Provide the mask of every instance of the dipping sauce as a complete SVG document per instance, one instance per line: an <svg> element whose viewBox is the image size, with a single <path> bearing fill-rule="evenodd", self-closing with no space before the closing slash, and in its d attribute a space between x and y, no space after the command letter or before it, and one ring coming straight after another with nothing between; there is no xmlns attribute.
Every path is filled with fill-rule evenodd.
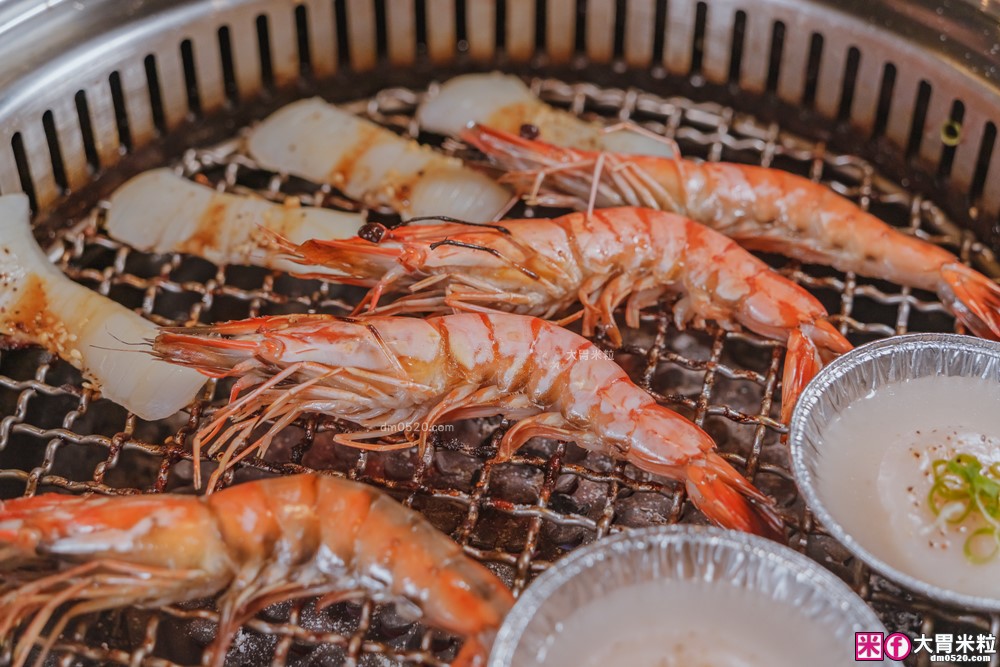
<svg viewBox="0 0 1000 667"><path fill-rule="evenodd" d="M974 513L959 524L950 524L932 511L927 498L934 482L933 461L971 453L986 467L1000 460L1000 386L979 378L932 376L886 385L851 404L823 430L823 473L817 481L817 492L835 520L870 553L887 564L926 583L967 595L1000 597L1000 556L979 564L968 559L964 546L972 533L988 525L981 514Z"/></svg>
<svg viewBox="0 0 1000 667"><path fill-rule="evenodd" d="M548 667L605 667L616 665L636 667L799 667L805 663L813 667L840 667L853 661L853 645L848 641L834 639L829 627L808 618L792 604L783 604L761 593L724 582L660 580L618 589L584 605L562 622L560 631L552 637L545 659L538 662Z"/></svg>

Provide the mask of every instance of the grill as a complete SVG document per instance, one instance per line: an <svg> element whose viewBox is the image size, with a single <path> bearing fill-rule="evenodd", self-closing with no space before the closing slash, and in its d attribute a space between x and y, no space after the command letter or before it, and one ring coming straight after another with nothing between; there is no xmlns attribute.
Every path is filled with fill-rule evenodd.
<svg viewBox="0 0 1000 667"><path fill-rule="evenodd" d="M995 152L997 95L989 15L959 3L945 16L920 2L859 2L876 21L819 3L559 0L304 0L155 1L54 3L33 15L22 13L33 3L22 0L0 7L0 62L17 64L0 73L0 192L26 191L36 211L39 238L70 277L166 325L293 312L347 313L361 293L248 267L216 266L190 256L141 254L110 239L101 230L105 196L127 177L153 165L172 164L185 175L227 190L344 209L353 205L328 188L263 171L241 152L238 128L294 98L318 92L398 131L427 141L412 117L416 104L439 81L456 72L499 68L526 74L543 99L583 115L635 121L677 140L686 155L779 167L820 181L880 216L996 275L999 152ZM332 444L331 434L345 425L314 417L284 431L264 460L248 459L224 483L313 470L329 470L385 489L429 518L518 591L567 551L632 526L703 521L677 486L563 443L535 441L507 463L496 460L496 444L508 424L497 419L469 422L435 436L428 454L356 452ZM796 493L778 423L776 389L783 349L752 335L675 330L666 312L650 311L614 358L661 401L705 426L729 460L779 503L795 547L840 575L879 613L888 628L917 634L1000 632L1000 618L947 609L913 598L857 563L814 522ZM0 351L0 499L51 491L116 494L191 490L189 436L227 393L222 383L186 414L150 424L93 395L70 366L31 348ZM270 607L240 632L226 664L447 665L457 640L410 623L389 607L356 598L319 613L308 599ZM215 631L211 600L158 610L124 610L73 622L49 658L57 664L196 664ZM956 324L932 295L769 256L781 271L813 290L855 344L906 331L952 331Z"/></svg>

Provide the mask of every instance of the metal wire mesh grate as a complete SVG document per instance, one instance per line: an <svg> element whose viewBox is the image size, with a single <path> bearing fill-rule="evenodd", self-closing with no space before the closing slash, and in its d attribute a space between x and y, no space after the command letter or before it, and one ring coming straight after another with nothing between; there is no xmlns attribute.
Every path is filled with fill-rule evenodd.
<svg viewBox="0 0 1000 667"><path fill-rule="evenodd" d="M427 454L360 452L333 445L331 435L344 425L313 417L285 430L264 459L250 459L225 479L227 484L274 474L329 470L385 489L426 516L519 591L565 552L619 530L654 524L704 521L674 485L564 443L534 441L505 463L496 458L496 445L508 424L498 419L459 423L452 433L436 434ZM791 530L791 544L836 572L876 609L891 630L1000 633L1000 617L976 616L914 600L855 561L815 524L796 493L780 437L776 389L783 348L753 335L675 330L667 312L650 312L614 358L661 401L705 426L729 460L776 500ZM74 370L37 349L0 350L0 487L0 498L55 490L117 494L191 489L191 464L186 442L201 418L226 396L226 387L212 383L190 414L155 423L144 422L107 401L96 401ZM789 170L822 182L885 219L995 272L993 253L949 220L934 203L879 176L867 162L715 104L540 78L532 86L546 100L579 113L635 121L677 140L687 156L760 164ZM362 293L254 268L214 265L191 256L142 254L109 239L100 228L106 204L98 204L92 213L60 236L51 256L70 277L164 324L182 324L294 312L347 313ZM230 654L228 664L381 664L390 660L416 665L446 665L458 642L413 624L390 607L352 598L319 612L309 600L272 606L242 630ZM174 665L197 662L214 631L211 601L156 611L126 610L74 622L54 649L57 663ZM811 289L825 304L854 344L910 330L953 331L954 321L932 295L777 258L767 258L783 272ZM236 139L210 148L189 150L176 167L187 176L232 192L253 192L278 201L297 196L304 204L350 208L354 205L327 188L263 171L242 153ZM424 139L412 115L422 92L394 87L348 107L408 135Z"/></svg>

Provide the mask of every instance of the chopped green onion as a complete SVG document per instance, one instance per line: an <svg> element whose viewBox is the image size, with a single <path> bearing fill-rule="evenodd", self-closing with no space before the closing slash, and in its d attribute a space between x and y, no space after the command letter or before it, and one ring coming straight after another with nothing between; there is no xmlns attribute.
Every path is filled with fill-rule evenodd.
<svg viewBox="0 0 1000 667"><path fill-rule="evenodd" d="M987 468L974 455L960 454L949 460L941 459L933 461L932 470L934 478L927 500L931 510L937 516L941 516L948 524L961 524L973 513L980 515L989 525L975 530L966 541L964 551L967 558L973 563L985 563L996 557L1000 551L1000 463L994 463Z"/></svg>
<svg viewBox="0 0 1000 667"><path fill-rule="evenodd" d="M972 562L978 564L986 563L994 558L1000 550L1000 535L995 528L989 527L984 527L974 532L965 543L964 552L967 558Z"/></svg>

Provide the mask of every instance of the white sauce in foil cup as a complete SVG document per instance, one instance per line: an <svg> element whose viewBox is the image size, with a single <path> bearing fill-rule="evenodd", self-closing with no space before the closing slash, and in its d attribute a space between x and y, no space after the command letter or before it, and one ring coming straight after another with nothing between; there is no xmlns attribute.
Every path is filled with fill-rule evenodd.
<svg viewBox="0 0 1000 667"><path fill-rule="evenodd" d="M500 631L488 667L592 667L610 665L655 667L840 667L855 661L855 632L886 632L876 616L843 582L814 562L785 547L754 536L702 527L673 526L621 533L569 554L536 580L519 599Z"/></svg>
<svg viewBox="0 0 1000 667"><path fill-rule="evenodd" d="M859 348L838 359L821 372L801 397L791 420L790 443L796 479L809 506L831 534L875 571L915 592L964 609L1000 611L1000 556L973 563L965 549L980 544L968 538L990 524L980 513L973 512L959 521L948 523L949 513L939 495L932 511L929 496L935 480L934 462L951 460L958 454L973 455L985 468L1000 461L1000 344L964 336L937 334L917 334L886 339ZM960 519L960 502L950 516Z"/></svg>

